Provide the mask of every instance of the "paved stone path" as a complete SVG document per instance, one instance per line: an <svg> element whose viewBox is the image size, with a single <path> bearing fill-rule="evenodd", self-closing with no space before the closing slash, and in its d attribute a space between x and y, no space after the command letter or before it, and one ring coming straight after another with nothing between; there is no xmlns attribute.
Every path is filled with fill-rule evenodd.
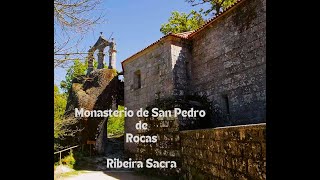
<svg viewBox="0 0 320 180"><path fill-rule="evenodd" d="M81 174L65 178L59 179L60 180L161 180L159 179L154 177L150 177L139 175L135 175L134 173L130 172L112 172L94 171L88 171L90 172L81 173Z"/></svg>
<svg viewBox="0 0 320 180"><path fill-rule="evenodd" d="M101 156L89 157L85 158L85 162L88 167L86 168L80 169L86 171L84 172L79 173L81 174L60 178L55 178L58 180L161 180L161 179L154 177L146 176L142 175L138 175L133 172L130 171L130 169L121 168L115 169L110 169L106 168L106 158L119 158L120 160L124 160L124 155L123 153L124 149L123 140L115 138L113 139L109 138L107 144L106 152L105 156Z"/></svg>

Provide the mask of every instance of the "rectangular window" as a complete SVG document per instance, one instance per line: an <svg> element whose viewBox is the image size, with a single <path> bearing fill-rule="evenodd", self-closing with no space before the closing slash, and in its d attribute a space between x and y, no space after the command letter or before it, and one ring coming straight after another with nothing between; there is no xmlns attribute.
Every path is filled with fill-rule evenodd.
<svg viewBox="0 0 320 180"><path fill-rule="evenodd" d="M190 80L190 65L188 59L185 63L186 67L185 70L186 68L186 76L187 80Z"/></svg>
<svg viewBox="0 0 320 180"><path fill-rule="evenodd" d="M223 99L225 108L226 116L227 120L231 119L230 118L230 111L229 100L228 95L223 95Z"/></svg>
<svg viewBox="0 0 320 180"><path fill-rule="evenodd" d="M134 72L134 83L135 89L137 89L141 88L141 74L140 70L138 70Z"/></svg>

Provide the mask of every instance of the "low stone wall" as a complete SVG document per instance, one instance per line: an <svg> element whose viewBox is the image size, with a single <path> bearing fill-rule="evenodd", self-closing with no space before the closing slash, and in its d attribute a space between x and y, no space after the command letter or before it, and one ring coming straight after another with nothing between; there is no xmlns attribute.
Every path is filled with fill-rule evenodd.
<svg viewBox="0 0 320 180"><path fill-rule="evenodd" d="M135 154L135 159L137 160L144 161L150 158L159 161L175 161L177 164L177 168L159 168L143 169L144 173L155 174L170 177L176 177L180 175L181 169L181 160L180 155L181 149L180 145L179 128L179 122L178 118L172 117L162 117L164 118L159 117L157 118L150 117L146 118L138 118L144 123L148 123L148 130L144 131L145 130L139 130L137 134L140 135L157 136L157 143L139 143L137 146L137 151Z"/></svg>
<svg viewBox="0 0 320 180"><path fill-rule="evenodd" d="M266 179L266 123L261 124L236 126L208 129L183 131L180 132L181 148L182 174L185 179L235 179L239 180L254 179Z"/></svg>

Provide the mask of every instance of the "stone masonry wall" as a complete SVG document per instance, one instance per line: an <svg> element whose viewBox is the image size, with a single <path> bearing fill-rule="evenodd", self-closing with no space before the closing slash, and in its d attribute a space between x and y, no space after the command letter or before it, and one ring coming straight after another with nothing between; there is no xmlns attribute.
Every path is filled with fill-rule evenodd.
<svg viewBox="0 0 320 180"><path fill-rule="evenodd" d="M235 179L239 180L256 179L266 179L266 127L265 123L260 124L228 127L200 130L180 131L182 167L182 174L185 179L202 179L206 180L217 179Z"/></svg>
<svg viewBox="0 0 320 180"><path fill-rule="evenodd" d="M136 111L139 108L143 108L154 103L155 99L188 95L197 94L201 95L206 94L212 104L215 117L211 120L215 127L220 126L261 123L266 121L266 62L266 18L265 13L266 7L265 0L242 0L234 7L227 12L216 19L208 26L186 40L182 38L165 38L153 46L149 47L135 57L123 63L125 81L124 86L124 99L127 109ZM139 121L137 117L127 117L125 121L125 132L136 134L135 124ZM141 76L141 88L136 88L135 74L139 69ZM125 149L134 153L137 147L134 143L125 143Z"/></svg>
<svg viewBox="0 0 320 180"><path fill-rule="evenodd" d="M189 80L189 72L187 72L188 60L192 58L191 52L190 43L189 41L183 40L181 39L180 41L176 41L172 42L171 48L172 62L173 73L174 89L173 95L176 97L183 96L187 94L188 94Z"/></svg>
<svg viewBox="0 0 320 180"><path fill-rule="evenodd" d="M125 106L128 110L132 110L135 112L140 108L144 108L149 105L153 103L156 98L162 98L167 97L171 95L173 90L173 86L171 62L171 46L169 41L159 45L150 51L142 55L133 61L130 62L124 66L124 75L125 79L124 88L124 98ZM138 118L135 116L133 117L126 117L125 124L125 132L128 133L136 134L135 124L138 122ZM141 88L135 89L136 82L134 80L134 73L139 69L141 73ZM125 149L132 152L136 151L136 143L125 143Z"/></svg>
<svg viewBox="0 0 320 180"><path fill-rule="evenodd" d="M179 121L177 117L160 117L156 118L151 117L147 118L140 118L141 121L148 124L148 131L142 130L137 133L140 135L157 136L157 143L139 143L137 149L138 149L135 155L136 160L139 160L145 162L146 159L150 158L157 161L175 161L177 164L177 168L147 169L143 169L144 172L148 171L148 173L153 174L163 175L172 177L176 177L180 174L181 170L181 162L180 153L181 149L180 145L179 128Z"/></svg>
<svg viewBox="0 0 320 180"><path fill-rule="evenodd" d="M213 103L215 111L218 116L215 126L222 126L265 122L266 100L266 32L266 7L265 0L244 0L224 15L216 19L216 22L212 23L211 26L202 30L193 37L193 41L191 67L191 84L190 89L195 93L201 94L205 93ZM229 115L227 115L227 99L229 102Z"/></svg>

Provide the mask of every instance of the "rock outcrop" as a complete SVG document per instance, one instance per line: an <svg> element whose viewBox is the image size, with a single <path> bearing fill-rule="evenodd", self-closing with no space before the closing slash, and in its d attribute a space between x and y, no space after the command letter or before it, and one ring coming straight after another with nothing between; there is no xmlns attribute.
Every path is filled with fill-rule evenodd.
<svg viewBox="0 0 320 180"><path fill-rule="evenodd" d="M86 76L82 76L78 77L73 80L72 88L70 89L67 104L65 115L66 117L75 118L75 108L82 108L86 110L102 110L115 109L119 105L123 105L123 82L118 79L118 74L115 69L96 69L90 73L88 77ZM99 117L86 117L81 118L77 117L78 122L73 128L83 129L75 136L67 140L69 144L81 144L83 148L87 149L90 146L87 146L88 142L94 143L95 150L100 154L104 153L105 146L107 138L107 118Z"/></svg>

